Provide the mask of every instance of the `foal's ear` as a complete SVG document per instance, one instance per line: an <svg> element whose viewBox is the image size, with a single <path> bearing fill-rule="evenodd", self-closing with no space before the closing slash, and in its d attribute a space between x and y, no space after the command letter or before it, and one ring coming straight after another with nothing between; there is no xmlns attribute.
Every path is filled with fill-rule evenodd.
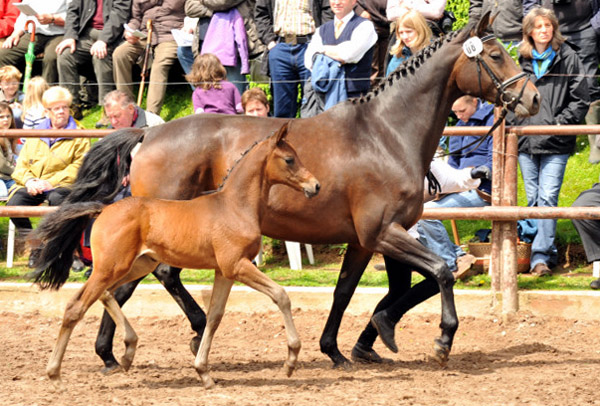
<svg viewBox="0 0 600 406"><path fill-rule="evenodd" d="M491 16L491 10L489 10L483 14L480 19L475 30L475 35L479 36L480 38L486 35L489 27L491 30L491 24L494 18L492 17Z"/></svg>
<svg viewBox="0 0 600 406"><path fill-rule="evenodd" d="M275 136L275 141L277 145L281 140L283 140L284 139L288 132L288 129L290 125L291 121L288 121L279 129Z"/></svg>

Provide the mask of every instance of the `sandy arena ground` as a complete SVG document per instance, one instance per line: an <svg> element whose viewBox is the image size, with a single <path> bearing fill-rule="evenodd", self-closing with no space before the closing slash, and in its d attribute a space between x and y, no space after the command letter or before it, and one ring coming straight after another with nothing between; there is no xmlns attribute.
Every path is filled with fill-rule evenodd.
<svg viewBox="0 0 600 406"><path fill-rule="evenodd" d="M303 343L299 368L291 378L284 377L281 367L287 352L282 320L274 308L273 312L249 313L227 312L216 336L210 361L217 387L208 391L203 388L193 367L193 358L188 346L192 333L184 316L131 318L140 339L134 364L130 372L104 376L99 373L102 364L94 352L94 344L99 318L94 315L87 316L75 329L62 366L64 390L57 392L45 376L45 367L57 336L60 318L43 316L37 312L0 312L1 405L282 405L306 406L325 405L538 405L600 405L599 387L600 367L600 323L596 321L579 321L537 316L524 312L506 325L492 316L481 318L462 317L448 366L444 370L428 358L432 341L439 333L439 315L409 314L401 321L396 333L401 353L392 354L378 341L375 348L390 361L382 365L357 365L350 371L332 369L330 360L320 353L318 342L327 314L321 311L294 309L294 317ZM369 316L365 314L345 316L339 336L340 348L347 356ZM115 349L118 358L123 349L122 334L118 332Z"/></svg>

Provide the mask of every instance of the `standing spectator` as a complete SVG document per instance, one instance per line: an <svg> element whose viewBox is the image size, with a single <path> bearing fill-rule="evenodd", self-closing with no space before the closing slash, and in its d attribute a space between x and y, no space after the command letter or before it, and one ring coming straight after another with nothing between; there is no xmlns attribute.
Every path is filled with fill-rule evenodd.
<svg viewBox="0 0 600 406"><path fill-rule="evenodd" d="M192 43L188 46L183 46L178 44L177 51L177 57L181 66L184 71L186 75L190 73L194 60L194 54L192 48ZM193 35L199 23L200 18L194 18L187 16L184 19L184 23L181 32L187 35L192 34ZM186 0L186 8L187 4L192 0Z"/></svg>
<svg viewBox="0 0 600 406"><path fill-rule="evenodd" d="M216 56L210 53L201 55L197 57L192 68L192 72L185 78L196 87L192 95L193 106L195 113L211 113L234 114L243 112L241 101L241 97L236 87L231 83L227 81L226 71L224 67Z"/></svg>
<svg viewBox="0 0 600 406"><path fill-rule="evenodd" d="M0 0L0 43L13 32L15 22L19 14L19 10L14 6L14 3L20 3L21 0Z"/></svg>
<svg viewBox="0 0 600 406"><path fill-rule="evenodd" d="M260 117L268 117L270 110L269 102L265 93L262 89L258 87L254 87L245 91L242 95L241 100L242 106L245 114Z"/></svg>
<svg viewBox="0 0 600 406"><path fill-rule="evenodd" d="M73 96L73 116L77 119L82 119L81 108L78 90L80 81L80 68L91 60L98 86L99 99L103 100L105 94L114 89L113 78L113 66L112 55L121 38L123 31L123 26L130 16L131 0L71 0L68 7L65 23L65 31L64 40L60 42L56 49L58 56L59 82L70 91Z"/></svg>
<svg viewBox="0 0 600 406"><path fill-rule="evenodd" d="M539 114L525 118L511 118L511 125L554 125L579 124L583 119L589 106L589 94L580 59L570 46L566 44L558 26L558 21L552 9L534 8L523 20L523 41L520 47L520 64L540 93L542 101ZM576 141L576 136L524 136L519 139L519 162L522 173L529 206L552 207L557 205L566 165L570 154L574 152ZM557 252L554 244L556 219L538 220L538 232L532 244L531 263L531 273L537 275L550 275L557 260Z"/></svg>
<svg viewBox="0 0 600 406"><path fill-rule="evenodd" d="M7 206L36 206L47 200L51 206L59 205L69 193L69 187L74 181L85 154L90 149L90 140L83 138L73 138L66 136L55 138L34 138L27 140L22 149L12 176L16 183L10 191L10 196ZM66 88L58 86L53 86L45 92L42 99L48 118L42 122L38 129L56 129L68 130L77 128L76 122L70 115L72 96ZM26 235L32 228L30 220L26 218L11 218L17 229L21 235ZM32 251L29 264L33 264L39 252L39 248Z"/></svg>
<svg viewBox="0 0 600 406"><path fill-rule="evenodd" d="M415 53L429 45L433 34L426 21L422 15L416 11L412 10L397 19L395 27L395 42L390 51L392 57L387 66L386 76L390 75L396 68Z"/></svg>
<svg viewBox="0 0 600 406"><path fill-rule="evenodd" d="M110 124L109 128L119 129L124 128L141 128L150 127L164 123L164 120L159 116L153 113L144 110L136 105L130 94L119 90L114 90L106 95L103 102L105 116L110 120Z"/></svg>
<svg viewBox="0 0 600 406"><path fill-rule="evenodd" d="M374 86L378 79L385 77L385 66L390 38L390 23L386 16L386 12L387 0L358 0L355 9L356 14L373 22L378 38L374 48L372 62L371 85Z"/></svg>
<svg viewBox="0 0 600 406"><path fill-rule="evenodd" d="M15 168L14 161L14 153L10 139L4 137L0 137L0 197L6 197L11 186L15 183L11 176ZM5 102L0 102L0 130L16 128L15 121L10 106Z"/></svg>
<svg viewBox="0 0 600 406"><path fill-rule="evenodd" d="M4 43L0 52L0 65L10 64L17 66L25 66L24 56L27 52L31 36L26 31L26 22L30 20L35 23L35 45L34 50L35 56L43 52L42 71L42 77L49 83L55 84L59 81L57 66L57 58L56 47L63 39L65 20L67 8L67 0L30 0L26 3L33 8L38 14L34 16L28 16L21 13L15 23L14 30Z"/></svg>
<svg viewBox="0 0 600 406"><path fill-rule="evenodd" d="M147 98L147 109L154 114L160 114L167 86L169 72L172 65L177 62L177 45L170 30L182 28L184 20L184 0L132 0L132 16L127 24L128 28L124 33L125 42L118 46L113 54L113 58L115 67L114 78L118 89L128 92L133 98L132 69L139 57L143 57L147 41L151 43L154 57L150 70ZM141 40L133 34L137 30L147 35L146 22L152 20L153 30L152 37Z"/></svg>
<svg viewBox="0 0 600 406"><path fill-rule="evenodd" d="M480 145L476 145L481 138L477 136L461 136L459 137L450 137L449 148L450 156L447 164L456 169L462 169L470 167L484 167L488 169L487 174L478 188L464 192L448 194L438 200L425 203L424 208L455 207L477 207L488 206L491 201L491 182L492 158L492 140L490 136ZM440 220L419 220L417 228L421 241L425 246L445 260L450 270L456 273L455 278L462 278L474 262L474 257L466 253L458 246L451 241L443 224ZM494 119L494 111L493 106L471 96L462 96L453 104L452 109L459 119L457 126L492 126Z"/></svg>
<svg viewBox="0 0 600 406"><path fill-rule="evenodd" d="M334 19L325 23L318 28L312 38L305 53L304 62L306 68L312 71L319 61L319 55L337 62L342 65L345 82L339 84L345 86L347 97L357 97L367 92L370 87L370 77L373 47L377 40L377 35L372 22L355 14L353 10L357 0L330 0L330 7L334 14Z"/></svg>
<svg viewBox="0 0 600 406"><path fill-rule="evenodd" d="M214 13L211 19L204 38L201 49L201 54L211 53L217 56L226 69L227 76L237 88L240 94L244 93L246 86L246 80L245 75L250 72L250 66L246 34L243 19L237 9L233 8L227 11Z"/></svg>
<svg viewBox="0 0 600 406"><path fill-rule="evenodd" d="M22 127L21 114L22 116L22 105L24 97L24 93L19 90L20 79L22 78L22 74L16 67L9 65L0 67L0 101L6 101L10 106L18 129Z"/></svg>
<svg viewBox="0 0 600 406"><path fill-rule="evenodd" d="M600 261L600 240L598 237L600 234L600 220L584 219L573 219L572 222L580 236L585 250L587 261L590 263ZM600 207L600 183L595 183L592 188L582 192L571 206L576 207ZM591 282L590 287L593 289L600 289L600 278Z"/></svg>
<svg viewBox="0 0 600 406"><path fill-rule="evenodd" d="M500 39L503 43L507 44L511 43L517 45L522 39L522 24L524 13L522 0L505 0L501 1L489 0L471 0L469 10L469 19L479 20L481 16L490 11L493 18L491 25L493 34Z"/></svg>
<svg viewBox="0 0 600 406"><path fill-rule="evenodd" d="M308 43L317 27L333 18L328 0L309 0L305 1L297 0L288 1L280 0L257 0L255 16L257 28L262 42L267 45L268 53L269 72L272 79L272 91L275 117L282 117L295 118L298 110L298 83L303 88L304 84L310 75L304 64L304 56Z"/></svg>

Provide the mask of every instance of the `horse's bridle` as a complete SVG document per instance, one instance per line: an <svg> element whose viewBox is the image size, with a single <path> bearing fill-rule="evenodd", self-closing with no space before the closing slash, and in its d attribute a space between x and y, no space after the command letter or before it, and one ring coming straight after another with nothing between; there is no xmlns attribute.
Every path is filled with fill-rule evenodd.
<svg viewBox="0 0 600 406"><path fill-rule="evenodd" d="M478 81L479 85L481 98L483 99L483 92L481 80L481 67L483 67L490 77L497 91L496 102L497 105L501 103L503 107L503 111L507 109L509 105L514 104L514 105L518 104L524 92L526 86L529 80L529 78L525 72L522 72L502 82L498 78L481 56L480 53L469 59L475 60L477 64ZM516 98L509 96L506 90L509 86L521 79L521 78L525 77L524 83ZM496 39L495 35L487 35L481 38L482 43Z"/></svg>

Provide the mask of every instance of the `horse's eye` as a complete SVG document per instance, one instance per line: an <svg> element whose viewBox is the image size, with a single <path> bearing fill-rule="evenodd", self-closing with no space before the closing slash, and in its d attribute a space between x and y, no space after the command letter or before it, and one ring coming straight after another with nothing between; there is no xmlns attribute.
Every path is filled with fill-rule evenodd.
<svg viewBox="0 0 600 406"><path fill-rule="evenodd" d="M498 61L502 59L502 54L498 52L493 52L495 53L491 53L490 56L493 60Z"/></svg>
<svg viewBox="0 0 600 406"><path fill-rule="evenodd" d="M294 164L294 158L292 157L288 157L284 158L284 159L287 165L291 165Z"/></svg>

